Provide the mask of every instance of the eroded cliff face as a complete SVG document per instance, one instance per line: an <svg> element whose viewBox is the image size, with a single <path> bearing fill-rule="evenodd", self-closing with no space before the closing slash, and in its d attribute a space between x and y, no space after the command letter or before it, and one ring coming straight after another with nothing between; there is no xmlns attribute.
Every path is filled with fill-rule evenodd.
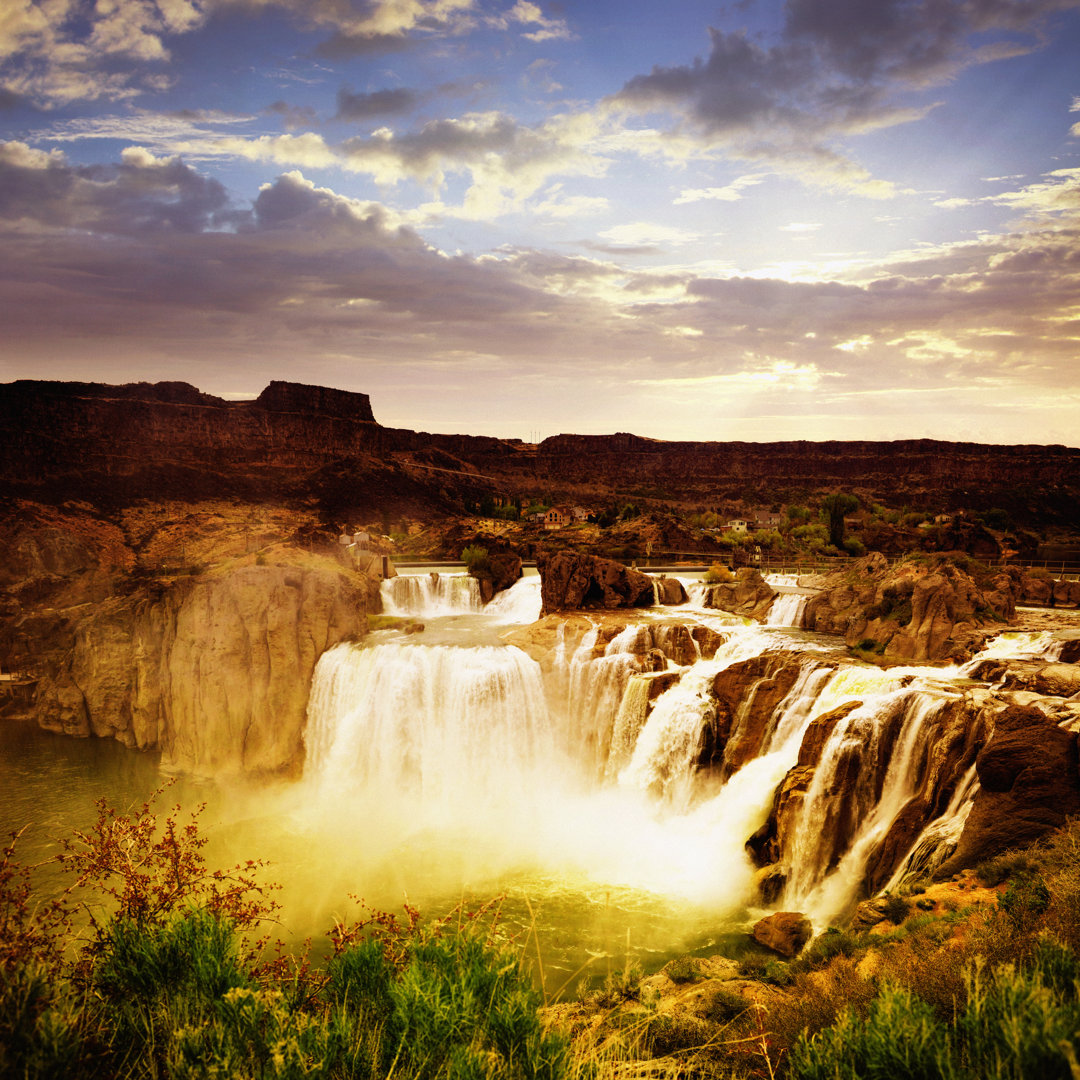
<svg viewBox="0 0 1080 1080"><path fill-rule="evenodd" d="M892 659L919 662L969 659L987 637L1014 619L1017 579L1003 572L977 582L970 574L945 557L929 556L889 566L882 554L872 553L843 571L818 581L819 593L808 600L802 622L806 629L843 636L849 647L862 643Z"/></svg>
<svg viewBox="0 0 1080 1080"><path fill-rule="evenodd" d="M156 586L157 595L115 596L80 613L68 612L53 625L57 656L39 682L35 716L42 727L72 735L116 738L128 746L159 751L164 769L218 777L236 773L291 773L302 765L305 712L313 667L324 650L365 630L370 591L366 579L322 557L292 551L276 565L244 565Z"/></svg>
<svg viewBox="0 0 1080 1080"><path fill-rule="evenodd" d="M457 499L454 487L468 482L467 498L483 491L543 491L560 498L605 498L628 482L673 504L714 505L720 498L772 503L804 492L851 491L892 503L975 509L1004 508L1016 519L1080 525L1080 450L1058 446L998 446L918 440L890 442L666 442L625 434L595 436L559 435L534 446L512 439L428 433L379 426L366 395L289 383L272 383L255 402L232 403L207 395L184 383L134 384L126 386L22 381L5 385L0 396L0 477L24 492L65 490L69 499L92 485L104 495L136 497L165 489L207 496L225 485L242 496L277 494L328 469L318 480L337 499L337 463L348 462L347 471L394 469L382 497L390 506L403 484L412 487L414 505L445 506Z"/></svg>

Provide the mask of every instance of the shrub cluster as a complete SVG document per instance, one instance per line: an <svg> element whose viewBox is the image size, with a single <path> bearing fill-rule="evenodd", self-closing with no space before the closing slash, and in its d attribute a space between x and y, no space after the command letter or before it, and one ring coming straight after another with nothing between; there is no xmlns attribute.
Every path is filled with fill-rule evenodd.
<svg viewBox="0 0 1080 1080"><path fill-rule="evenodd" d="M38 911L31 905L29 872L15 863L12 845L0 860L0 1076L42 1080L145 1077L197 1080L216 1078L399 1078L403 1080L557 1080L568 1070L568 1041L544 1029L539 1017L540 998L516 955L494 942L497 914L457 912L425 927L409 906L406 921L381 911L329 931L332 957L319 969L279 947L275 956L252 936L276 908L253 863L217 872L203 860L198 813L182 824L178 808L161 823L149 803L127 816L100 804L96 825L66 842L62 863L74 876L72 889L63 900ZM89 935L77 949L70 934L77 896L90 912Z"/></svg>

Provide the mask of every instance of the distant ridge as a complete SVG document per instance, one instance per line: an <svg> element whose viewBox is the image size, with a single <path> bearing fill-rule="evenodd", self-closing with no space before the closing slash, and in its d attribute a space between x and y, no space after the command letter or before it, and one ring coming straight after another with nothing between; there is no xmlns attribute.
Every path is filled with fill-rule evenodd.
<svg viewBox="0 0 1080 1080"><path fill-rule="evenodd" d="M444 508L458 506L463 493L450 476L456 471L468 480L467 488L589 502L630 498L682 506L712 506L737 500L756 505L805 500L822 491L845 490L895 506L1008 510L1015 520L1080 525L1080 449L1059 446L971 444L928 440L864 441L670 442L628 434L553 436L536 446L513 439L428 433L382 427L375 420L368 394L282 381L272 381L254 401L226 402L183 382L108 384L22 380L0 386L0 476L11 494L32 498L204 497L223 493L258 499L298 498L331 484L339 494L352 487L361 498L375 463L398 472L382 475L380 497L392 500L410 484L409 505L431 499Z"/></svg>

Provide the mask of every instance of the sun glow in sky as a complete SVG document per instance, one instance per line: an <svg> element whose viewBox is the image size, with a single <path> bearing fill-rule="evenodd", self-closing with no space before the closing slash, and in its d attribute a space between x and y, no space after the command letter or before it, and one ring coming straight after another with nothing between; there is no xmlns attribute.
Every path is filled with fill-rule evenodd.
<svg viewBox="0 0 1080 1080"><path fill-rule="evenodd" d="M734 3L576 0L0 0L0 379L184 380L219 396L254 396L273 378L366 391L381 423L433 431L518 436L625 431L666 439L936 439L1080 444L1080 0L744 0Z"/></svg>

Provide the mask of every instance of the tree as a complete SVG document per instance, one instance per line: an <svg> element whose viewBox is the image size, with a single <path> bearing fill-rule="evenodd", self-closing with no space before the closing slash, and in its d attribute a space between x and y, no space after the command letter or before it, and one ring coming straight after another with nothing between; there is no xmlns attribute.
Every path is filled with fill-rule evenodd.
<svg viewBox="0 0 1080 1080"><path fill-rule="evenodd" d="M829 537L829 542L838 548L843 547L844 535L844 517L858 508L859 504L858 500L852 495L843 493L835 493L827 496L822 500L822 512L828 517Z"/></svg>

